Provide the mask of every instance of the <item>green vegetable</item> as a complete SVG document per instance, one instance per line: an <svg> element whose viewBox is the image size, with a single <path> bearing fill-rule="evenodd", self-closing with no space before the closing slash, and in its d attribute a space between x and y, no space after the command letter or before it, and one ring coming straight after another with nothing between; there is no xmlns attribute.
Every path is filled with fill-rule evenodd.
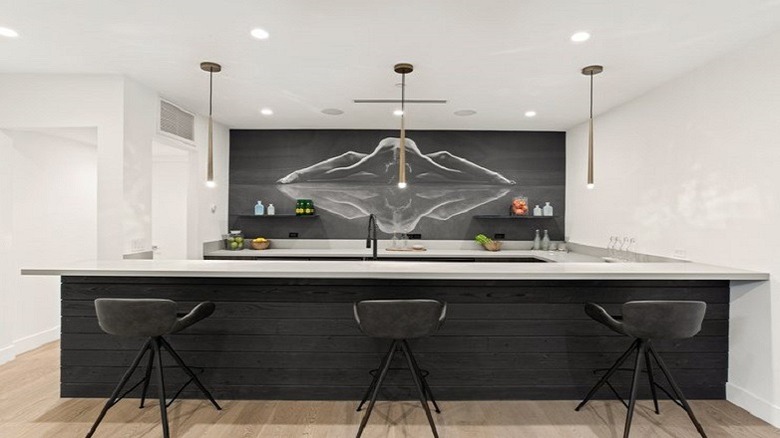
<svg viewBox="0 0 780 438"><path fill-rule="evenodd" d="M493 242L494 241L483 234L480 234L475 237L475 241L483 245L489 243Z"/></svg>

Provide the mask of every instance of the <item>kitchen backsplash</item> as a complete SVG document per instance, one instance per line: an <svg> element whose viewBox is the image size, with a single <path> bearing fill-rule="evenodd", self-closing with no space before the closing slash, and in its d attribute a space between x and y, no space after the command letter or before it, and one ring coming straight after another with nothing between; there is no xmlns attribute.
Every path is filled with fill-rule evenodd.
<svg viewBox="0 0 780 438"><path fill-rule="evenodd" d="M532 240L536 229L548 229L553 240L560 240L564 237L565 209L565 132L501 131L407 131L406 154L408 187L397 188L399 142L398 131L384 130L231 130L230 141L229 212L231 229L241 229L246 236L263 236L268 238L337 239L364 238L367 230L368 214L375 213L381 235L388 236L393 232L417 234L426 239L470 239L481 232L487 235L503 234L505 240ZM554 219L495 219L474 217L480 215L508 215L511 201L519 196L527 198L531 215L535 206L550 202L554 209ZM293 217L297 199L311 199L317 216L305 218ZM267 207L273 203L277 217L253 217L258 199Z"/></svg>

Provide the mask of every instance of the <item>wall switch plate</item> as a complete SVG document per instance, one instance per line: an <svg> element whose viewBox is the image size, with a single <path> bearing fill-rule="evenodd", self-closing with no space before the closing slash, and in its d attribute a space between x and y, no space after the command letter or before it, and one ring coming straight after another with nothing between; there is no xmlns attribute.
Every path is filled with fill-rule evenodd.
<svg viewBox="0 0 780 438"><path fill-rule="evenodd" d="M496 233L493 238L496 239L505 239L505 234L503 233Z"/></svg>
<svg viewBox="0 0 780 438"><path fill-rule="evenodd" d="M289 234L289 238L298 238L298 236L299 236L297 232L290 232Z"/></svg>
<svg viewBox="0 0 780 438"><path fill-rule="evenodd" d="M407 238L410 240L421 240L421 234L407 234Z"/></svg>

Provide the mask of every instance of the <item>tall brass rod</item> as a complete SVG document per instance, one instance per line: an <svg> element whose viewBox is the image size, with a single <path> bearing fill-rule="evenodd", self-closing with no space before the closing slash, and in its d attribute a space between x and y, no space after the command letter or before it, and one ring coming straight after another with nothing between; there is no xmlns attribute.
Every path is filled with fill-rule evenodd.
<svg viewBox="0 0 780 438"><path fill-rule="evenodd" d="M399 186L403 188L406 183L406 168L405 137L406 139L405 130L405 73L402 74L401 95L401 124L399 150Z"/></svg>

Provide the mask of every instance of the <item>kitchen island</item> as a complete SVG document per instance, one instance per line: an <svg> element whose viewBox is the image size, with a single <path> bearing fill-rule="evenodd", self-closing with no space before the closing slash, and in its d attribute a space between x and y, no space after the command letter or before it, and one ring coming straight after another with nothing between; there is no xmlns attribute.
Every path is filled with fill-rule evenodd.
<svg viewBox="0 0 780 438"><path fill-rule="evenodd" d="M168 298L179 302L183 311L206 299L217 303L215 315L169 340L189 363L204 370L203 380L221 399L359 399L371 379L367 371L376 367L387 345L361 335L352 317L352 302L364 299L393 298L433 298L449 302L448 318L439 335L413 343L420 363L431 372L429 380L439 399L578 399L594 382L593 368L606 368L631 342L586 317L582 305L587 302L603 303L610 312L619 313L622 302L640 299L682 299L706 301L708 309L702 332L694 339L656 343L689 398L724 398L727 373L730 281L765 281L767 274L692 263L475 263L380 261L193 260L189 261L99 261L55 269L25 269L23 274L62 276L62 360L61 397L106 397L143 341L113 337L102 333L96 321L93 302L97 297ZM385 396L411 397L408 377L390 375ZM627 375L616 378L618 390L627 386Z"/></svg>

